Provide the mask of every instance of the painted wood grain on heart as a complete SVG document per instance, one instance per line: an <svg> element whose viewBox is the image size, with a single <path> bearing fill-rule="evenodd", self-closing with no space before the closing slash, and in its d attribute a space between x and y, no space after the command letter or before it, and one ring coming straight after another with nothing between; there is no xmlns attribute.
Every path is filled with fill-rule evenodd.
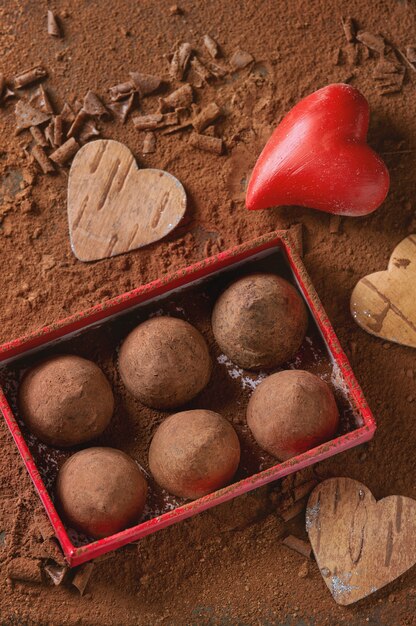
<svg viewBox="0 0 416 626"><path fill-rule="evenodd" d="M347 478L333 478L323 482L312 492L307 506L306 517L306 526L318 566L324 579L336 602L342 605L347 605L355 602L378 590L397 578L416 563L416 500L402 496L389 496L377 502L367 487L357 481Z"/></svg>

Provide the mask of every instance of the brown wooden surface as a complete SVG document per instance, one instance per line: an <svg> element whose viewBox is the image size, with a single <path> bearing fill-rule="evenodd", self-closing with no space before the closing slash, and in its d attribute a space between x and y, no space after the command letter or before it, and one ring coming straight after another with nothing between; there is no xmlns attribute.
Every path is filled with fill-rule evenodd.
<svg viewBox="0 0 416 626"><path fill-rule="evenodd" d="M395 579L416 563L416 501L410 498L401 496L389 496L377 502L365 485L349 478L334 478L325 481L315 488L309 499L306 514L306 526L315 556L323 578L337 603L343 605L351 604L376 591Z"/></svg>
<svg viewBox="0 0 416 626"><path fill-rule="evenodd" d="M352 293L350 305L352 314L357 323L366 331L379 337L401 344L412 347L416 347L416 233L402 240L394 250L390 259L387 271L382 271L371 274L361 279L357 284Z"/></svg>
<svg viewBox="0 0 416 626"><path fill-rule="evenodd" d="M98 140L84 146L76 155L70 169L68 187L68 215L71 243L74 254L82 261L91 261L114 256L146 245L164 237L178 225L186 210L186 195L182 184L174 177L165 171L154 169L139 170L131 151L124 144L111 140Z"/></svg>

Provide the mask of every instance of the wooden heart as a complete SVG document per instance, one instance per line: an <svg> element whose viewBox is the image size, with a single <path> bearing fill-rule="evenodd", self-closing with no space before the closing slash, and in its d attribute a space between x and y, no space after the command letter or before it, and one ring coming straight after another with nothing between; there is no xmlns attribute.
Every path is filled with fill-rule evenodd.
<svg viewBox="0 0 416 626"><path fill-rule="evenodd" d="M371 274L361 279L357 284L352 292L350 304L351 312L357 323L366 331L378 337L411 347L416 347L416 234L412 234L401 241L394 250L390 259L387 271L382 271Z"/></svg>
<svg viewBox="0 0 416 626"><path fill-rule="evenodd" d="M128 148L119 142L111 140L98 140L87 144L79 150L74 159L69 173L68 192L68 215L71 245L74 253L81 261L91 261L113 256L142 247L163 238L177 226L186 211L186 195L182 184L173 176L165 171L154 169L138 169L136 161Z"/></svg>
<svg viewBox="0 0 416 626"><path fill-rule="evenodd" d="M315 488L309 499L306 514L306 526L318 566L327 585L337 603L343 605L351 604L371 594L397 578L416 563L416 501L410 498L401 496L389 496L377 502L366 486L350 478L334 478L325 481Z"/></svg>

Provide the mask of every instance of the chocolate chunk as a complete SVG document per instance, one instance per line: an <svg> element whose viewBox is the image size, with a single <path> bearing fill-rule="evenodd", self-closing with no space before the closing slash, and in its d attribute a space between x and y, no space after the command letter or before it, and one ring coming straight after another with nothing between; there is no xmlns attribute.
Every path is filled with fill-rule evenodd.
<svg viewBox="0 0 416 626"><path fill-rule="evenodd" d="M80 131L78 136L81 143L84 143L91 139L100 135L100 131L97 127L92 119L87 119L84 123Z"/></svg>
<svg viewBox="0 0 416 626"><path fill-rule="evenodd" d="M192 146L205 151L220 155L223 150L223 144L222 139L214 137L208 136L193 132L190 136L189 142Z"/></svg>
<svg viewBox="0 0 416 626"><path fill-rule="evenodd" d="M52 11L48 10L47 17L47 29L48 35L55 37L61 37L61 30L58 22L57 19Z"/></svg>
<svg viewBox="0 0 416 626"><path fill-rule="evenodd" d="M217 43L210 35L206 34L203 39L203 43L208 52L212 58L216 58L221 55L220 54L219 47Z"/></svg>
<svg viewBox="0 0 416 626"><path fill-rule="evenodd" d="M27 101L23 100L19 100L16 104L15 110L17 130L15 131L18 133L33 126L37 126L44 123L50 119L50 115L47 114L32 107Z"/></svg>
<svg viewBox="0 0 416 626"><path fill-rule="evenodd" d="M39 80L41 80L47 76L47 71L43 67L39 65L24 71L15 77L13 81L13 84L16 89L23 88Z"/></svg>
<svg viewBox="0 0 416 626"><path fill-rule="evenodd" d="M86 113L91 116L100 118L105 117L110 115L108 111L98 96L93 92L90 89L85 96L83 102L82 110Z"/></svg>
<svg viewBox="0 0 416 626"><path fill-rule="evenodd" d="M156 150L156 136L154 132L147 132L144 137L143 146L142 150L143 154L150 154L155 152Z"/></svg>
<svg viewBox="0 0 416 626"><path fill-rule="evenodd" d="M62 166L76 154L80 147L77 141L72 137L51 154L49 158L55 163L59 166Z"/></svg>
<svg viewBox="0 0 416 626"><path fill-rule="evenodd" d="M160 99L161 107L162 112L172 109L176 109L180 107L188 107L192 104L193 100L193 91L191 85L185 84L176 90L172 92L169 96Z"/></svg>
<svg viewBox="0 0 416 626"><path fill-rule="evenodd" d="M40 128L36 126L31 126L29 130L32 135L34 139L36 144L41 146L44 147L48 147L48 142L44 134Z"/></svg>
<svg viewBox="0 0 416 626"><path fill-rule="evenodd" d="M348 43L351 43L355 41L356 33L357 31L354 19L351 17L345 17L347 18L342 18L342 25L345 36Z"/></svg>
<svg viewBox="0 0 416 626"><path fill-rule="evenodd" d="M46 91L41 84L32 95L29 99L30 104L35 108L40 110L51 115L54 113L53 108L48 95Z"/></svg>
<svg viewBox="0 0 416 626"><path fill-rule="evenodd" d="M385 48L385 41L381 35L375 35L369 32L365 31L359 31L356 35L356 39L361 43L371 50L375 51L382 55L384 54Z"/></svg>
<svg viewBox="0 0 416 626"><path fill-rule="evenodd" d="M53 164L49 159L43 148L39 145L33 146L33 148L31 153L39 165L42 170L44 174L55 172Z"/></svg>
<svg viewBox="0 0 416 626"><path fill-rule="evenodd" d="M163 115L160 113L154 113L156 114L151 114L139 116L133 118L133 123L135 127L139 130L155 129L158 125L163 119Z"/></svg>
<svg viewBox="0 0 416 626"><path fill-rule="evenodd" d="M233 68L237 70L242 69L246 67L255 60L254 59L253 56L247 52L242 50L236 50L233 54L230 60L230 63Z"/></svg>
<svg viewBox="0 0 416 626"><path fill-rule="evenodd" d="M203 109L192 121L192 123L196 131L199 132L203 131L206 127L212 124L221 114L221 110L219 106L214 102L212 102Z"/></svg>
<svg viewBox="0 0 416 626"><path fill-rule="evenodd" d="M161 87L163 80L162 78L152 75L142 73L138 72L130 72L129 74L136 89L141 97L143 97L152 93Z"/></svg>
<svg viewBox="0 0 416 626"><path fill-rule="evenodd" d="M129 97L135 90L135 86L132 81L128 81L114 86L109 89L110 98L113 102L125 99Z"/></svg>
<svg viewBox="0 0 416 626"><path fill-rule="evenodd" d="M113 113L117 118L121 120L122 124L124 124L130 111L132 110L134 103L135 94L133 92L128 99L114 102L107 105L107 106Z"/></svg>
<svg viewBox="0 0 416 626"><path fill-rule="evenodd" d="M188 43L182 43L179 48L174 54L171 62L170 69L170 76L175 80L182 80L186 72L192 53L192 46Z"/></svg>

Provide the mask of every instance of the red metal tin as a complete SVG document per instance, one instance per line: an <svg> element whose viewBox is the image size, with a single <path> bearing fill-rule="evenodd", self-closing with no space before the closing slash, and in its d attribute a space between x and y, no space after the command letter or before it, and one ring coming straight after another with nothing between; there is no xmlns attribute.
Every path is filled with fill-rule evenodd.
<svg viewBox="0 0 416 626"><path fill-rule="evenodd" d="M113 535L78 547L72 542L47 490L3 389L0 388L0 408L24 462L51 522L69 565L76 566L221 503L343 451L356 446L372 438L376 427L374 419L338 340L288 232L276 231L209 258L81 312L42 328L25 336L0 346L0 366L72 335L81 333L95 325L104 323L115 316L128 312L136 307L200 282L228 268L243 267L244 263L278 249L282 251L295 280L309 308L333 361L337 366L351 402L352 408L360 423L355 429L292 459L261 471L195 501L186 504Z"/></svg>

